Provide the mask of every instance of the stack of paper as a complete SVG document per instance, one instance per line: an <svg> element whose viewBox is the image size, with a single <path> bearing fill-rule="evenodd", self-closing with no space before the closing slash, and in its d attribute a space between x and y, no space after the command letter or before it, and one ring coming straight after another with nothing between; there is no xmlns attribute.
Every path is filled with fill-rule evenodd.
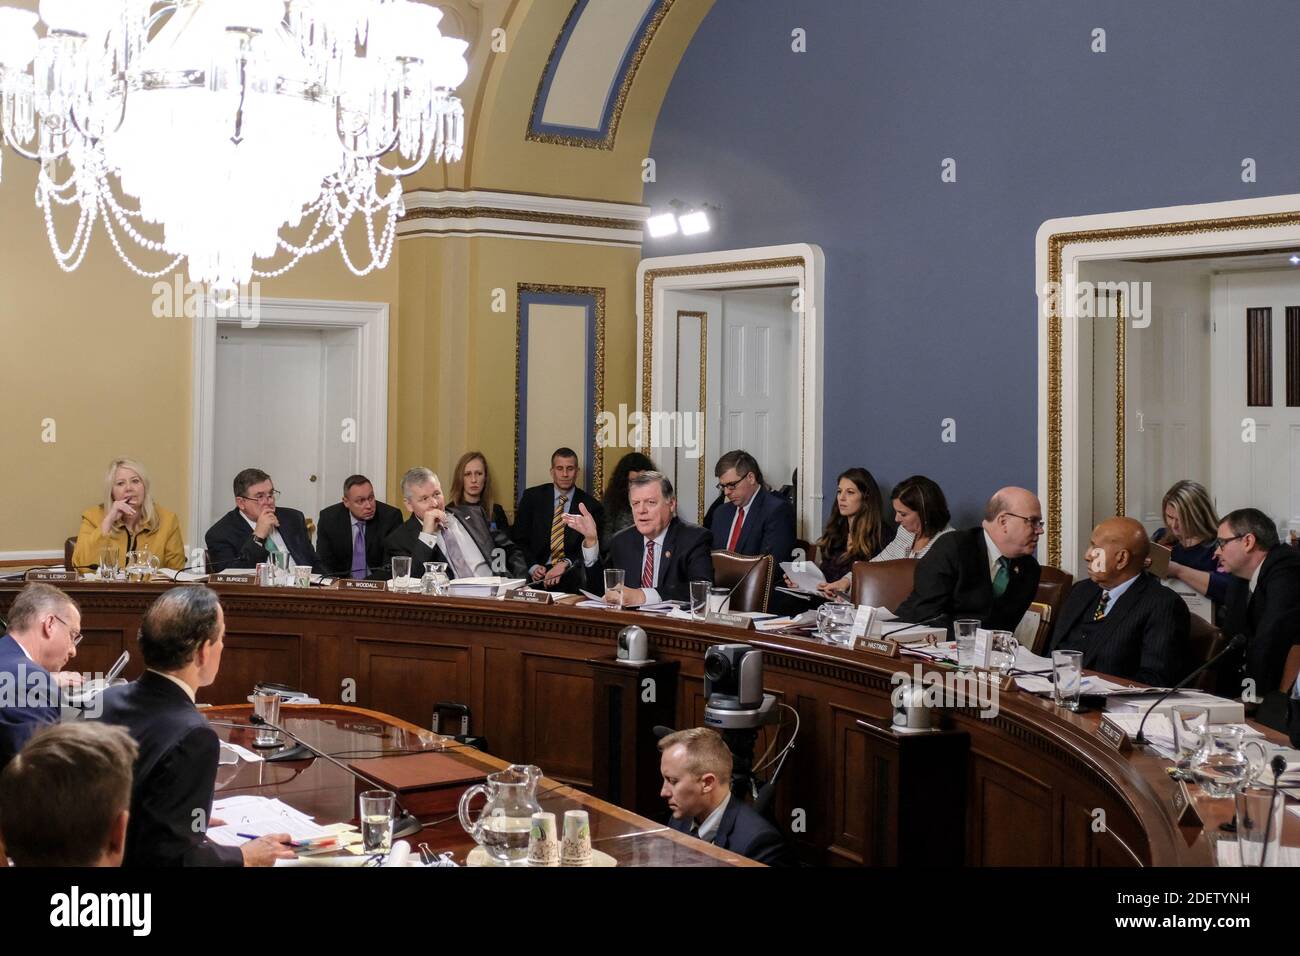
<svg viewBox="0 0 1300 956"><path fill-rule="evenodd" d="M1218 839L1216 846L1217 865L1221 867L1236 867L1242 865L1239 847L1236 840L1230 839ZM1274 851L1270 849L1268 855L1267 866L1291 867L1300 866L1300 846L1280 846L1280 853L1274 858Z"/></svg>
<svg viewBox="0 0 1300 956"><path fill-rule="evenodd" d="M471 577L454 579L450 584L449 595L457 597L484 598L494 598L502 596L506 592L522 586L526 583L524 579L517 579L492 576L488 577Z"/></svg>
<svg viewBox="0 0 1300 956"><path fill-rule="evenodd" d="M207 835L215 843L226 846L237 846L247 842L249 836L257 837L275 833L288 833L293 840L306 840L329 836L334 831L316 824L312 817L277 799L251 795L239 795L213 801L212 817L223 821L222 825L208 828Z"/></svg>

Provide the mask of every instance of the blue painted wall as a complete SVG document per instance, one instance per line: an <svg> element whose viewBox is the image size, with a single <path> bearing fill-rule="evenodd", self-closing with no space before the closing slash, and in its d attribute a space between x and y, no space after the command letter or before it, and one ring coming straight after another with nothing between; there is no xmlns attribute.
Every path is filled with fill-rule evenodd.
<svg viewBox="0 0 1300 956"><path fill-rule="evenodd" d="M837 472L855 464L871 468L884 488L917 471L940 481L961 524L974 521L988 493L1004 483L1035 487L1037 462L1035 231L1053 217L1300 192L1300 3L1281 0L717 0L685 54L661 111L652 147L658 181L647 186L645 201L658 211L672 198L723 206L716 230L703 238L647 240L645 256L805 241L821 245L827 259L825 470L828 506ZM942 418L957 421L957 443L940 442ZM957 183L941 183L941 161L957 159ZM1258 182L1241 182L1242 158L1257 160ZM1092 29L1105 28L1107 53L1090 52ZM806 30L807 53L791 52L791 30Z"/></svg>

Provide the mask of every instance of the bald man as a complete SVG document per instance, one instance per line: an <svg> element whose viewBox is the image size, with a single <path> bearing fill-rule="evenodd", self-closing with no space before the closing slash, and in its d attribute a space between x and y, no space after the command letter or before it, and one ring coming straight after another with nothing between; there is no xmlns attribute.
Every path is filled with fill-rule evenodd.
<svg viewBox="0 0 1300 956"><path fill-rule="evenodd" d="M953 620L978 619L984 628L1014 631L1035 596L1041 569L1033 554L1044 528L1038 497L1023 487L1006 487L993 494L986 506L982 526L938 536L925 556L918 562L913 592L896 611L899 621L947 627L951 633Z"/></svg>
<svg viewBox="0 0 1300 956"><path fill-rule="evenodd" d="M1072 587L1053 632L1051 650L1082 650L1084 668L1160 687L1173 686L1191 671L1189 638L1190 616L1185 602L1144 569L1150 546L1143 525L1130 517L1112 517L1095 526L1084 557L1090 578Z"/></svg>

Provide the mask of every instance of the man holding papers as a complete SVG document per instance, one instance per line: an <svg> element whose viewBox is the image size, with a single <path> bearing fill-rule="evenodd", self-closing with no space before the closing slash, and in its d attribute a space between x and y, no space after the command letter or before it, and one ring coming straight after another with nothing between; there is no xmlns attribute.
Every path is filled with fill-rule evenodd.
<svg viewBox="0 0 1300 956"><path fill-rule="evenodd" d="M604 593L603 571L608 568L621 568L625 573L624 606L651 604L664 600L689 600L689 585L692 580L713 580L711 534L705 528L682 521L676 517L676 499L671 481L659 472L646 471L629 482L629 496L634 524L611 538L608 562L601 562L596 518L579 504L579 515L564 515L565 524L583 534L582 551L588 589Z"/></svg>

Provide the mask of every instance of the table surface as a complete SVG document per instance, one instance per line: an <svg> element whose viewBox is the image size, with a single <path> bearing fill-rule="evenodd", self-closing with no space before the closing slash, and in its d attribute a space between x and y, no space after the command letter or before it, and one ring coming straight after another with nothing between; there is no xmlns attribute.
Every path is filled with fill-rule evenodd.
<svg viewBox="0 0 1300 956"><path fill-rule="evenodd" d="M448 757L490 774L506 767L506 762L391 716L360 708L336 705L284 705L280 725L346 765L352 761L415 752L444 752ZM555 812L558 824L567 809L588 810L593 848L613 857L620 866L756 866L761 865L545 777L538 784L537 798L544 811ZM238 764L219 766L216 790L217 799L245 793L278 798L314 818L320 826L342 821L357 824L356 780L325 759L277 762L248 762L241 758ZM461 866L476 843L461 825L454 808L437 815L417 813L425 829L408 839L414 851L423 842L436 853L450 852ZM221 738L253 751L254 728L248 723L250 704L207 707L204 712ZM449 786L438 798L440 803L455 803L472 783ZM471 811L476 814L483 802L476 800Z"/></svg>

